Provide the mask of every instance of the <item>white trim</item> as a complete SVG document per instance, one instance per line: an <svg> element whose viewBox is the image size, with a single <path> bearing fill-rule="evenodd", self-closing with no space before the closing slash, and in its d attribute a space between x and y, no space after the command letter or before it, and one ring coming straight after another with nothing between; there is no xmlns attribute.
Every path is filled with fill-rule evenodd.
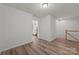
<svg viewBox="0 0 79 59"><path fill-rule="evenodd" d="M2 51L10 50L9 49L15 48L22 45L27 44L33 42L31 41L27 42L24 42L20 44L12 46L13 47L9 47L5 49L0 50L0 54Z"/></svg>

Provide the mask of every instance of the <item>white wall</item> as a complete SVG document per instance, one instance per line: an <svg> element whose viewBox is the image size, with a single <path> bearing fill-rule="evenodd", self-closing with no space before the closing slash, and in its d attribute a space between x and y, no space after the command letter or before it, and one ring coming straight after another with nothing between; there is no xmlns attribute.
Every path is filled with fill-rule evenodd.
<svg viewBox="0 0 79 59"><path fill-rule="evenodd" d="M48 16L41 18L39 22L39 37L42 39L48 40L49 39L51 35L50 22L50 16L48 14Z"/></svg>
<svg viewBox="0 0 79 59"><path fill-rule="evenodd" d="M51 35L52 33L51 37L51 41L55 39L56 37L56 18L53 16L51 16Z"/></svg>
<svg viewBox="0 0 79 59"><path fill-rule="evenodd" d="M48 16L46 16L40 19L39 24L39 38L50 41L54 39L55 37L54 38L55 34L54 31L55 33L55 20L52 18L51 17L49 14Z"/></svg>
<svg viewBox="0 0 79 59"><path fill-rule="evenodd" d="M0 4L0 52L2 50L6 50L6 49L15 47L26 43L31 42L32 38L32 14L29 14L29 13L18 10L17 9L6 6Z"/></svg>
<svg viewBox="0 0 79 59"><path fill-rule="evenodd" d="M3 25L3 18L2 20L3 16L1 7L2 7L0 4L0 39L2 39L2 36L3 32L2 34L3 27L2 23Z"/></svg>
<svg viewBox="0 0 79 59"><path fill-rule="evenodd" d="M48 15L48 16L41 18L39 22L39 35L41 39L45 39L46 40L51 41L56 38L65 38L65 30L79 30L79 25L78 27L79 23L79 17L74 17L66 18L64 19L63 17L61 21L58 21L58 19L56 19L56 17ZM69 34L71 34L77 38L78 40L79 38L79 32L75 33L76 32L72 33ZM74 40L72 38L69 39ZM68 37L69 37L69 36L68 35Z"/></svg>
<svg viewBox="0 0 79 59"><path fill-rule="evenodd" d="M61 38L65 38L65 32L66 28L68 30L79 30L79 18L66 18L68 19L63 19L60 21L56 21L56 36ZM78 36L77 37L79 40L79 33L73 32L75 33L70 33L74 36Z"/></svg>

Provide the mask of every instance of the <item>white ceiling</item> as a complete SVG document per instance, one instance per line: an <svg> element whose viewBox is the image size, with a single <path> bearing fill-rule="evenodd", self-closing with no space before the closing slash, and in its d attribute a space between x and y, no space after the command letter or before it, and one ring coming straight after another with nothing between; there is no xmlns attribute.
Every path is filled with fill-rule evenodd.
<svg viewBox="0 0 79 59"><path fill-rule="evenodd" d="M76 16L77 15L78 17L79 13L79 4L77 3L48 3L48 7L46 8L44 8L40 5L43 3L4 3L4 5L7 5L21 10L31 13L36 16L38 17L42 17L47 15L50 14L57 17L69 17Z"/></svg>

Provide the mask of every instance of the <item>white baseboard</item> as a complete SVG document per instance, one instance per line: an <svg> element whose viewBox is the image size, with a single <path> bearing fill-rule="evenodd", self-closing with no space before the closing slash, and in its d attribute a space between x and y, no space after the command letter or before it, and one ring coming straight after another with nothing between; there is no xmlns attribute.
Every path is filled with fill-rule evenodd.
<svg viewBox="0 0 79 59"><path fill-rule="evenodd" d="M9 49L15 48L22 45L27 44L33 42L31 41L27 42L24 42L20 44L16 45L15 45L11 47L5 48L7 49L0 50L0 54L2 51L10 50Z"/></svg>

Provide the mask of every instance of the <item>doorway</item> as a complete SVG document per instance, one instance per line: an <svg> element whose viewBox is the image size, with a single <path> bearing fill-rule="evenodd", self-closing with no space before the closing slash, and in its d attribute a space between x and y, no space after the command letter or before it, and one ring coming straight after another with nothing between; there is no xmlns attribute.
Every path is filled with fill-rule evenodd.
<svg viewBox="0 0 79 59"><path fill-rule="evenodd" d="M32 32L32 41L33 45L36 45L39 37L39 33L38 28L39 30L38 24L38 20L32 20L33 31Z"/></svg>
<svg viewBox="0 0 79 59"><path fill-rule="evenodd" d="M33 30L32 34L33 36L37 36L38 38L38 21L37 20L33 20L32 22L33 26Z"/></svg>

